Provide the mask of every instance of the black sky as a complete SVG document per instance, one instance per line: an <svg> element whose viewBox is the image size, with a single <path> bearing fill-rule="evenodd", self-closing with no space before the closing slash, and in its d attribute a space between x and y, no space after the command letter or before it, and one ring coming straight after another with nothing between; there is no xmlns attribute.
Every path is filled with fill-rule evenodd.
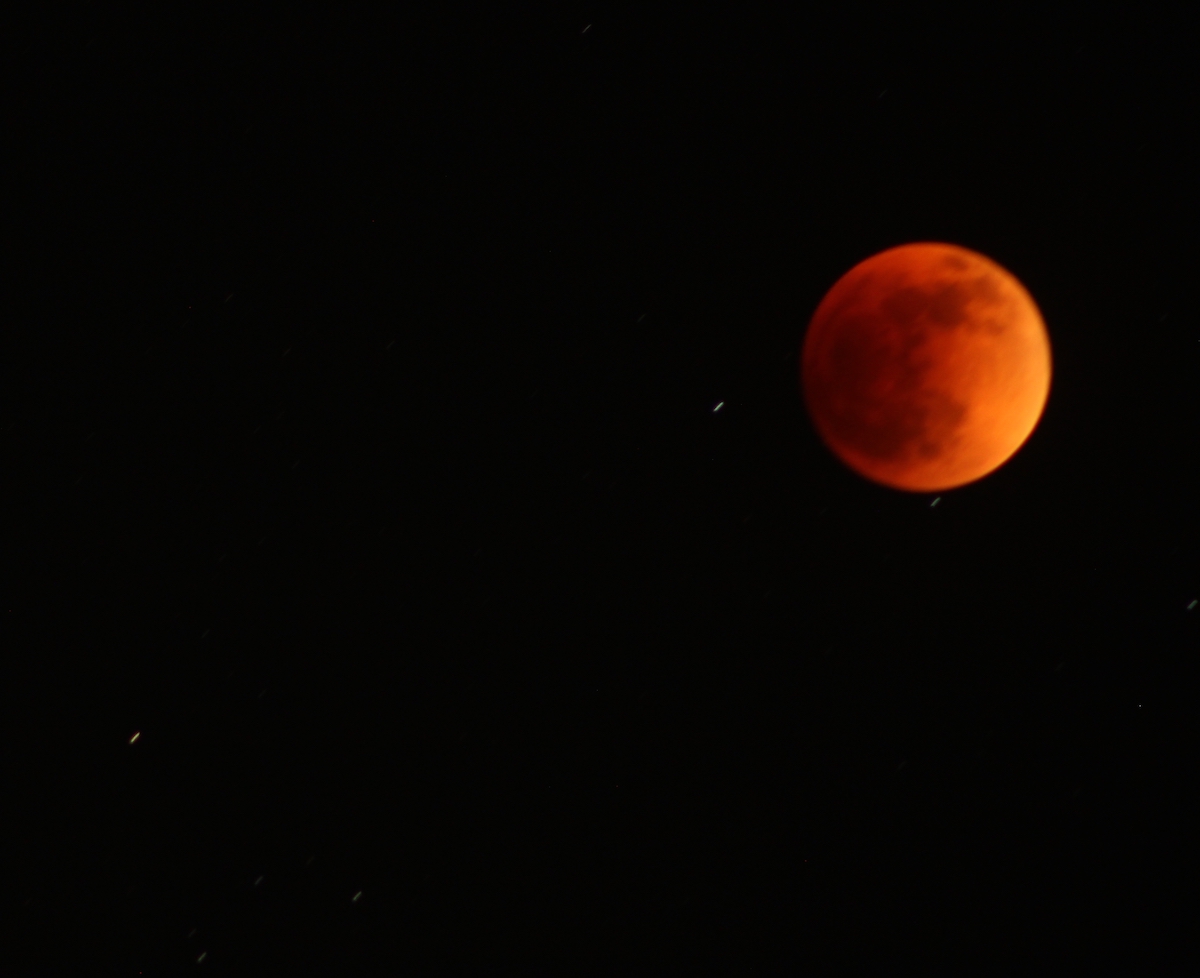
<svg viewBox="0 0 1200 978"><path fill-rule="evenodd" d="M72 16L39 14L16 33L4 285L3 422L13 496L4 519L6 689L15 770L8 905L34 961L69 955L105 974L179 974L199 966L222 973L442 973L474 965L614 973L762 960L794 969L863 959L957 961L979 974L1007 959L1110 957L1126 942L1169 959L1194 946L1196 711L1200 578L1200 328L1196 322L1195 65L1183 6L1067 17L933 16L838 4L836 14L759 15L729 8L653 17L603 6L460 17L300 5L284 19L245 12L125 16L91 3ZM879 249L914 240L947 240L985 253L1019 276L1041 307L1053 340L1054 382L1043 422L1017 457L985 480L934 499L872 486L840 466L815 437L798 392L797 351L815 304L844 271Z"/></svg>

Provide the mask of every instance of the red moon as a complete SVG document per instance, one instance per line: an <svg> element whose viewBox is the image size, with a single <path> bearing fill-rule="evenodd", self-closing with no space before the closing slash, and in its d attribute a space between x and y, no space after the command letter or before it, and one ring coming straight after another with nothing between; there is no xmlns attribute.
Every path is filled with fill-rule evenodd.
<svg viewBox="0 0 1200 978"><path fill-rule="evenodd" d="M1006 462L1030 436L1044 411L1051 380L1051 346L1042 317L1030 294L1011 273L981 254L949 243L913 243L886 250L856 265L835 284L816 309L804 340L800 375L806 404L819 435L836 456L857 473L884 486L915 492L940 492L981 479Z"/></svg>

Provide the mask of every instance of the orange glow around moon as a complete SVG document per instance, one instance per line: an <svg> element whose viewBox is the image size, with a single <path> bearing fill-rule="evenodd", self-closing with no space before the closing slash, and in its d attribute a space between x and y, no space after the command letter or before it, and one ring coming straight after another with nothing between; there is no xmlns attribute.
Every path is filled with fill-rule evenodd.
<svg viewBox="0 0 1200 978"><path fill-rule="evenodd" d="M833 286L815 311L802 347L801 378L806 403L820 437L845 464L868 479L898 489L919 492L943 491L978 480L1004 464L1030 436L1042 414L1050 389L1051 351L1045 324L1031 296L1013 275L981 254L948 243L913 243L886 250L856 265Z"/></svg>

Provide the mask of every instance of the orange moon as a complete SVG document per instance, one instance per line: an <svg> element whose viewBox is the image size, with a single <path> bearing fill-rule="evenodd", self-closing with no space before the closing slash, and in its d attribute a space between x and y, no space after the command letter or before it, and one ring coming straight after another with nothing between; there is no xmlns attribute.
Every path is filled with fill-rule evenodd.
<svg viewBox="0 0 1200 978"><path fill-rule="evenodd" d="M858 264L837 281L816 309L805 337L801 361L801 380L805 400L818 434L835 455L858 474L888 487L915 492L943 491L979 480L1006 462L1030 436L1042 415L1051 385L1051 350L1045 324L1033 298L1013 275L984 255L947 243L914 243L888 249Z"/></svg>

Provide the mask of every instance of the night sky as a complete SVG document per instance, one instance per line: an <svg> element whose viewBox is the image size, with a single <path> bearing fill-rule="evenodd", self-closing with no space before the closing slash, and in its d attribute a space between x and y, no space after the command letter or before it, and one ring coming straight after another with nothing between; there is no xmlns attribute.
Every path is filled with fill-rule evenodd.
<svg viewBox="0 0 1200 978"><path fill-rule="evenodd" d="M3 656L7 744L5 916L23 935L5 954L15 975L48 973L59 957L104 975L535 973L851 973L866 960L1011 974L1010 964L1107 961L1129 946L1145 966L1196 952L1200 644L1200 328L1194 35L1183 4L1028 19L966 7L951 19L845 3L770 15L729 5L660 16L569 3L541 13L403 12L299 3L284 18L234 11L121 15L100 5L29 15L10 66L0 411L5 457ZM1017 275L1039 304L1051 337L1055 375L1042 423L1012 460L983 481L933 497L877 487L844 468L816 437L799 390L798 353L811 312L841 274L878 250L928 239L981 251Z"/></svg>

